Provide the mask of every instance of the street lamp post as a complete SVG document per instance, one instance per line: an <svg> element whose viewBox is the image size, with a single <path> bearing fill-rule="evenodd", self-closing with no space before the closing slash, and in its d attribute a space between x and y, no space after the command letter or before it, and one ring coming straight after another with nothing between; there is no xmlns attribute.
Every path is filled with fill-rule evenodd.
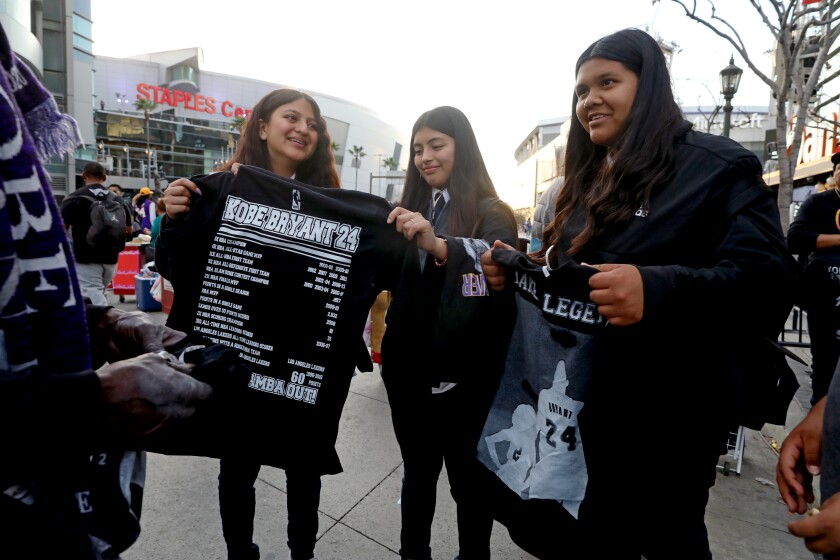
<svg viewBox="0 0 840 560"><path fill-rule="evenodd" d="M387 154L383 154L379 153L381 154L374 154L373 157L377 157L378 158L378 162L377 173L381 173L382 163L382 158L387 156L385 155ZM371 182L370 189L372 195L372 180ZM380 187L380 193L381 191L381 185ZM373 173L371 173L372 177Z"/></svg>
<svg viewBox="0 0 840 560"><path fill-rule="evenodd" d="M743 71L734 64L734 57L731 56L728 66L723 69L720 73L721 93L725 98L724 111L723 136L729 137L730 131L731 113L733 109L731 102L734 95L738 90L739 84Z"/></svg>

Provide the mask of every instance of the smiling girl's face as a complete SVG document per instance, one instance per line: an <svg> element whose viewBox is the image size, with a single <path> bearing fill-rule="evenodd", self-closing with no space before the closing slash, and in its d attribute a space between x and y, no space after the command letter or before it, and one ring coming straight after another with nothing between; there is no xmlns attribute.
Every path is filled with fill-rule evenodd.
<svg viewBox="0 0 840 560"><path fill-rule="evenodd" d="M638 87L638 76L619 62L602 58L592 58L581 65L578 72L575 92L577 96L576 116L595 144L606 147L613 145L620 137L626 128Z"/></svg>
<svg viewBox="0 0 840 560"><path fill-rule="evenodd" d="M299 99L280 106L274 110L268 122L260 121L259 136L266 144L274 172L284 176L292 176L295 172L298 165L311 157L316 150L318 138L317 124L314 110L307 100Z"/></svg>
<svg viewBox="0 0 840 560"><path fill-rule="evenodd" d="M455 139L443 133L426 127L419 129L415 135L413 144L414 164L428 184L439 189L444 189L447 185L452 172L455 161Z"/></svg>

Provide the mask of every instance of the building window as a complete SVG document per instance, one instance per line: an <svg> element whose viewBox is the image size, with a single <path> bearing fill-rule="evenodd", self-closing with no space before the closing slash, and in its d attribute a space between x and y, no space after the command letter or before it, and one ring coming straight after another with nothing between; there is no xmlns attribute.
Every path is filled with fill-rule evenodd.
<svg viewBox="0 0 840 560"><path fill-rule="evenodd" d="M43 0L43 18L55 21L61 21L63 17L62 5L64 4L63 0Z"/></svg>
<svg viewBox="0 0 840 560"><path fill-rule="evenodd" d="M53 30L44 29L43 34L43 45L44 71L48 70L58 72L65 72L65 57L63 41L61 32Z"/></svg>

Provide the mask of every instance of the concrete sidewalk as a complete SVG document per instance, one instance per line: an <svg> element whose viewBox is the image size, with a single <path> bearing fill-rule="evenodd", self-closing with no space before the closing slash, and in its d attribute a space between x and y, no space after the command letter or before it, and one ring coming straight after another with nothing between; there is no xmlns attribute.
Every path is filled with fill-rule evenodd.
<svg viewBox="0 0 840 560"><path fill-rule="evenodd" d="M386 393L376 365L374 372L361 373L354 378L341 421L337 447L345 473L322 478L319 537L315 552L320 560L398 560L400 524L399 495L403 467L392 427ZM793 518L779 499L775 481L776 453L770 444L774 441L780 445L785 435L807 412L810 388L807 368L792 361L801 387L789 411L787 427L767 425L761 432L746 430L746 444L740 476L719 474L711 495L706 517L715 560L814 560L801 541L788 533L785 525ZM217 504L217 459L166 456L149 453L140 539L122 556L126 560L226 560L226 554ZM285 475L282 470L264 466L257 481L257 510L254 534L264 560L286 560L289 554L286 539ZM455 509L444 475L438 487L438 503L431 548L436 560L450 560L458 554ZM495 524L492 542L492 558L502 560L529 560L535 558L513 545L503 525ZM137 309L132 295L122 304L109 294L113 304L124 309ZM669 468L667 457L652 459L651 469ZM679 488L666 489L662 504L679 495ZM161 313L150 313L161 324L167 317ZM809 364L809 353L797 350Z"/></svg>

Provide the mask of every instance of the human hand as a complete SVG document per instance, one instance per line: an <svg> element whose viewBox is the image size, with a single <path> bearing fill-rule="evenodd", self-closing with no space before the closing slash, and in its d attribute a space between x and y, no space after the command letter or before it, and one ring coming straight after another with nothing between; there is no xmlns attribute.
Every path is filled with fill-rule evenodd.
<svg viewBox="0 0 840 560"><path fill-rule="evenodd" d="M638 322L642 319L644 308L644 294L641 273L635 266L624 264L603 264L599 265L586 265L600 271L589 278L590 296L591 301L598 305L598 313L612 325L619 326L627 326Z"/></svg>
<svg viewBox="0 0 840 560"><path fill-rule="evenodd" d="M97 371L102 389L105 406L110 425L117 433L129 436L144 436L156 431L170 418L179 419L187 418L193 414L195 401L206 400L212 393L212 387L187 375L192 366L180 364L170 355L164 352L146 354L104 366Z"/></svg>
<svg viewBox="0 0 840 560"><path fill-rule="evenodd" d="M418 212L413 212L401 207L396 207L388 214L387 223L395 223L397 232L402 233L406 239L410 240L415 239L418 247L428 252L433 252L435 248L437 239L431 223Z"/></svg>
<svg viewBox="0 0 840 560"><path fill-rule="evenodd" d="M96 327L105 333L107 341L107 361L112 362L134 357L147 352L158 352L179 342L187 336L185 333L154 323L146 312L138 311L127 311L115 308L109 308L103 315Z"/></svg>
<svg viewBox="0 0 840 560"><path fill-rule="evenodd" d="M164 198L166 206L166 213L169 218L174 219L180 215L189 212L191 199L193 193L201 194L200 190L196 184L190 180L185 178L181 178L170 183L164 191Z"/></svg>
<svg viewBox="0 0 840 560"><path fill-rule="evenodd" d="M496 239L493 244L492 248L486 251L481 255L480 260L486 283L495 291L500 291L504 289L507 281L507 269L504 265L500 264L493 260L492 255L492 250L497 248L509 250L515 250L515 248Z"/></svg>
<svg viewBox="0 0 840 560"><path fill-rule="evenodd" d="M819 475L820 468L823 420L826 399L825 397L814 405L806 416L786 437L780 451L776 469L776 478L780 495L791 513L804 514L807 510L807 504L815 501L812 484L814 476Z"/></svg>
<svg viewBox="0 0 840 560"><path fill-rule="evenodd" d="M806 548L815 553L827 555L831 559L840 559L840 497L836 494L822 503L819 510L813 510L817 513L789 523L788 528L791 534L804 539Z"/></svg>

